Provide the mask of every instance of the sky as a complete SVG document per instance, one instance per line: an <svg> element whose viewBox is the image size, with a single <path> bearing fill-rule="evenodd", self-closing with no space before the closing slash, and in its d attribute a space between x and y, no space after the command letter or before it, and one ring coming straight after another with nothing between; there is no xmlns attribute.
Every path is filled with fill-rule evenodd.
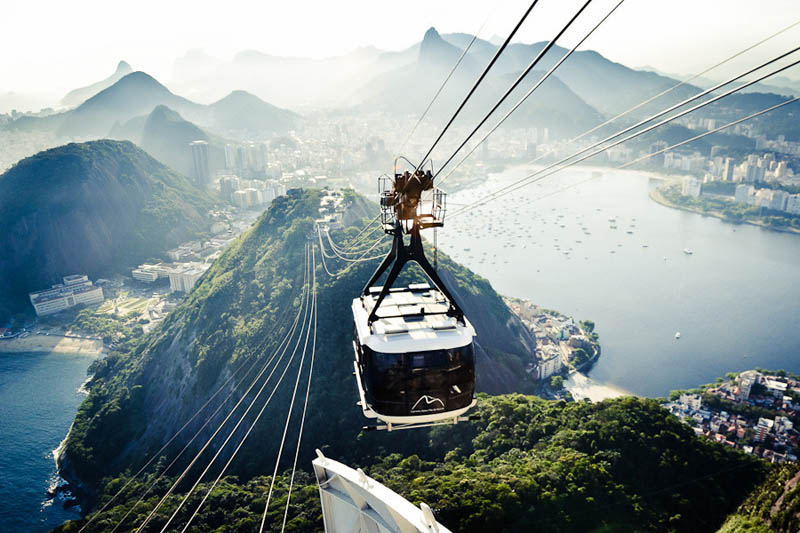
<svg viewBox="0 0 800 533"><path fill-rule="evenodd" d="M63 92L108 77L121 59L169 84L174 60L194 48L227 60L239 51L252 48L269 54L316 57L340 55L366 45L388 50L399 50L416 43L431 25L442 33L457 32L474 33L487 21L479 36L507 35L529 4L529 0L406 0L396 3L382 0L291 1L243 0L216 1L150 0L123 2L108 0L3 0L3 26L0 37L0 92ZM668 73L693 74L800 19L800 0L627 0L584 45L611 59L633 67L649 66ZM514 41L526 42L549 40L585 0L539 0ZM619 0L594 0L579 20L559 44L571 45ZM796 46L800 41L800 25L741 59L748 65ZM800 79L800 67L788 72L789 76Z"/></svg>

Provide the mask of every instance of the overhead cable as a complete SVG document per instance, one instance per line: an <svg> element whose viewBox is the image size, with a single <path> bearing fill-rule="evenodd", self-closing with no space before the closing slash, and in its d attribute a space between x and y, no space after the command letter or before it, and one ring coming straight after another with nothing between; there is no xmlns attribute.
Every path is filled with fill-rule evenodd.
<svg viewBox="0 0 800 533"><path fill-rule="evenodd" d="M567 30L588 6L593 0L587 0L581 7L552 39L540 51L506 91L440 167L434 176L435 177L447 166L472 137L501 105L506 99L519 85ZM573 52L577 45L573 49L564 56L531 90L511 111L504 116L501 122L505 120L550 74ZM622 2L621 0L612 11L616 9ZM591 34L597 26L590 31Z"/></svg>
<svg viewBox="0 0 800 533"><path fill-rule="evenodd" d="M516 111L540 85L549 78L551 74L583 44L616 10L625 0L620 0L586 35L559 59L519 101L487 132L438 183L440 187L469 157L478 147L484 143L489 136L507 120L510 115ZM452 159L456 154L467 142L468 138L461 145L440 168L436 175L438 175L442 170ZM477 131L477 127L473 132Z"/></svg>
<svg viewBox="0 0 800 533"><path fill-rule="evenodd" d="M800 61L798 60L741 85L735 87L665 119L627 136L620 140L596 150L567 164L570 160L606 142L634 129L690 102L707 93L707 91L684 101L641 121L634 126L627 128L575 153L531 174L488 195L486 199L471 204L467 207L459 210L451 216L457 216L466 210L477 205L504 195L523 186L540 180L552 174L556 171L569 167L634 138L717 101L797 65ZM719 85L725 85L793 53L800 50L799 46L792 50L762 64ZM554 172L547 172L555 168Z"/></svg>
<svg viewBox="0 0 800 533"><path fill-rule="evenodd" d="M466 104L499 58L530 13L539 0L533 0L521 18L494 55L472 87L426 153L422 158L415 169L415 172L421 168L436 146L440 141Z"/></svg>

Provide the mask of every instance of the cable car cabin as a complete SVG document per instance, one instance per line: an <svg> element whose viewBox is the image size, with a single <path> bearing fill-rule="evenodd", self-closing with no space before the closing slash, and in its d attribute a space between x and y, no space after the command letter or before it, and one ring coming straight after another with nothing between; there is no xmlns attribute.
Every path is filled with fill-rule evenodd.
<svg viewBox="0 0 800 533"><path fill-rule="evenodd" d="M370 325L369 318L382 287L370 287L366 295L353 300L355 366L362 410L366 418L376 418L388 424L377 428L390 430L446 423L455 423L466 418L459 418L474 405L475 367L473 348L474 329L467 319L449 316L450 303L440 291L425 284L418 284L403 288L391 289L381 303L377 315Z"/></svg>

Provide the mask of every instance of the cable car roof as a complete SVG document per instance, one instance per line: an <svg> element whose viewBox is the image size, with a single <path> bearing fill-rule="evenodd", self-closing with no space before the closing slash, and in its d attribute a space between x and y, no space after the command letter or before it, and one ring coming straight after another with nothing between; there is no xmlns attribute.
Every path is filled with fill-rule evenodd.
<svg viewBox="0 0 800 533"><path fill-rule="evenodd" d="M376 352L393 353L402 353L457 348L470 344L475 334L472 326L465 318L463 324L446 314L449 308L449 303L441 292L425 284L415 284L405 288L392 289L380 305L377 319L369 327L368 318L382 287L371 287L368 295L353 300L352 308L360 342Z"/></svg>

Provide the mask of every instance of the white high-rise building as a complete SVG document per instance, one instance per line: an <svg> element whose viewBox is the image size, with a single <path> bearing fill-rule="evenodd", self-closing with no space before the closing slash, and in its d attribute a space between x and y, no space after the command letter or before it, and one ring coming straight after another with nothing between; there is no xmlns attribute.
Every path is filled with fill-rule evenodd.
<svg viewBox="0 0 800 533"><path fill-rule="evenodd" d="M769 189L758 189L755 194L755 205L766 208L769 208L772 202L773 191Z"/></svg>
<svg viewBox="0 0 800 533"><path fill-rule="evenodd" d="M262 172L266 169L268 157L267 152L267 146L263 143L249 143L247 146L247 162L249 170L256 172Z"/></svg>
<svg viewBox="0 0 800 533"><path fill-rule="evenodd" d="M263 204L263 199L262 192L255 188L248 188L243 190L246 194L248 207L252 207Z"/></svg>
<svg viewBox="0 0 800 533"><path fill-rule="evenodd" d="M228 176L224 176L220 178L220 194L224 199L228 200L232 200L232 196L234 192L239 190L240 186L240 179L236 176L230 175Z"/></svg>
<svg viewBox="0 0 800 533"><path fill-rule="evenodd" d="M232 197L232 201L237 207L244 208L248 208L247 197L247 193L243 190L238 190L233 192Z"/></svg>
<svg viewBox="0 0 800 533"><path fill-rule="evenodd" d="M209 155L209 147L206 141L198 140L190 143L192 151L194 178L196 183L202 187L206 186L210 180Z"/></svg>
<svg viewBox="0 0 800 533"><path fill-rule="evenodd" d="M236 146L232 144L226 144L224 150L225 156L226 168L230 170L237 168L236 161Z"/></svg>
<svg viewBox="0 0 800 533"><path fill-rule="evenodd" d="M785 210L791 214L800 215L800 194L794 194L788 196Z"/></svg>
<svg viewBox="0 0 800 533"><path fill-rule="evenodd" d="M685 196L689 196L695 198L700 196L702 184L696 177L688 176L684 178L682 186L682 194Z"/></svg>
<svg viewBox="0 0 800 533"><path fill-rule="evenodd" d="M170 287L170 292L190 292L193 287L202 275L210 268L210 264L206 263L186 263L177 268L172 269L169 273Z"/></svg>
<svg viewBox="0 0 800 533"><path fill-rule="evenodd" d="M734 173L735 165L732 158L728 157L724 160L724 165L722 173L722 179L726 181L733 181L734 177Z"/></svg>
<svg viewBox="0 0 800 533"><path fill-rule="evenodd" d="M775 174L776 178L781 178L785 177L788 173L788 166L786 161L782 161L778 162L776 167Z"/></svg>
<svg viewBox="0 0 800 533"><path fill-rule="evenodd" d="M781 211L785 211L787 206L789 194L787 192L780 190L773 190L772 197L770 205L768 207L771 209Z"/></svg>
<svg viewBox="0 0 800 533"><path fill-rule="evenodd" d="M754 186L750 185L741 184L736 186L735 193L735 202L748 205L753 205L755 200L755 191Z"/></svg>

